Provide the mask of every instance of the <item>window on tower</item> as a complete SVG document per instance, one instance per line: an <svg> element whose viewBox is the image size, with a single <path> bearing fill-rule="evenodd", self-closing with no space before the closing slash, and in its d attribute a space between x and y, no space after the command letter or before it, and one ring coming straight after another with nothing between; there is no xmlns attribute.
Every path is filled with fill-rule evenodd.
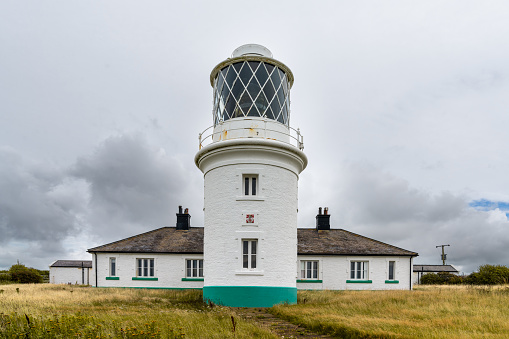
<svg viewBox="0 0 509 339"><path fill-rule="evenodd" d="M258 193L258 175L243 175L243 191L245 196L256 196Z"/></svg>
<svg viewBox="0 0 509 339"><path fill-rule="evenodd" d="M257 265L257 240L249 239L243 239L242 242L242 248L243 266L241 266L245 269L256 269Z"/></svg>

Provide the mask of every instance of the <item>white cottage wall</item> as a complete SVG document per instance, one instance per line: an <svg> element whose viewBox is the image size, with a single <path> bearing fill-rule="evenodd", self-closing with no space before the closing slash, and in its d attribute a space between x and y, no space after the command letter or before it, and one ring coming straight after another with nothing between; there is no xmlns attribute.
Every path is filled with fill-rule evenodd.
<svg viewBox="0 0 509 339"><path fill-rule="evenodd" d="M49 272L50 279L50 283L55 284L89 284L91 272L91 268L84 268L84 282L83 279L83 273L81 267L50 267Z"/></svg>
<svg viewBox="0 0 509 339"><path fill-rule="evenodd" d="M313 261L319 261L319 277L313 282L308 283L302 282L298 282L297 289L313 289L320 290L324 289L333 290L411 290L411 277L412 259L408 257L376 256L324 256L298 255L297 272L299 276L300 264L300 260ZM368 262L368 279L371 283L360 283L350 279L350 265L351 261L361 261ZM393 282L388 282L389 267L389 261L395 261L395 278Z"/></svg>
<svg viewBox="0 0 509 339"><path fill-rule="evenodd" d="M186 259L203 259L203 255L197 254L165 254L143 253L97 253L97 287L120 287L143 288L165 288L188 289L201 289L203 286L203 281L190 280L186 278ZM137 260L142 258L147 259L154 259L154 276L144 280L137 280ZM116 264L116 274L114 277L110 275L110 258L115 258ZM95 276L95 254L92 259L93 263L91 283L94 287L96 283Z"/></svg>

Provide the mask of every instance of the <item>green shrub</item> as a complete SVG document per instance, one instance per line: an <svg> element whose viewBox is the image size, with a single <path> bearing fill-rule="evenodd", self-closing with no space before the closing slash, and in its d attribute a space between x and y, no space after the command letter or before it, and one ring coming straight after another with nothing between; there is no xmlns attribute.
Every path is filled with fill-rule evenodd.
<svg viewBox="0 0 509 339"><path fill-rule="evenodd" d="M465 283L475 285L487 285L504 284L509 283L509 270L506 266L500 265L483 265L479 267L479 272L474 272L465 278Z"/></svg>
<svg viewBox="0 0 509 339"><path fill-rule="evenodd" d="M43 281L42 277L38 270L32 268L28 268L21 264L15 264L17 265L12 265L9 271L10 276L12 281L18 283L42 283Z"/></svg>
<svg viewBox="0 0 509 339"><path fill-rule="evenodd" d="M464 282L464 278L463 276L459 276L457 275L451 274L451 277L448 279L447 284L452 285L456 285L465 283Z"/></svg>
<svg viewBox="0 0 509 339"><path fill-rule="evenodd" d="M11 282L11 275L7 272L3 272L1 273L0 274L0 283L7 283Z"/></svg>
<svg viewBox="0 0 509 339"><path fill-rule="evenodd" d="M421 276L420 283L424 285L432 285L441 284L443 283L438 274L434 273L428 273Z"/></svg>
<svg viewBox="0 0 509 339"><path fill-rule="evenodd" d="M448 272L440 272L438 273L428 273L423 275L420 280L421 284L428 285L441 285L446 284L450 285L455 284L459 284L463 283L463 278L461 277Z"/></svg>

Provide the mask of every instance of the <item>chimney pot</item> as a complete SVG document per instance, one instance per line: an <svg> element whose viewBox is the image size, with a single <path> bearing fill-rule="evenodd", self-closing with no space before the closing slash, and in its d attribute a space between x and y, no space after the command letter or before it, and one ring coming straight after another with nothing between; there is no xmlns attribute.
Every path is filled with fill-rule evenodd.
<svg viewBox="0 0 509 339"><path fill-rule="evenodd" d="M190 220L191 216L188 213L188 208L185 209L184 213L182 213L182 206L179 206L179 213L176 214L177 218L176 229L179 230L189 230L190 226Z"/></svg>
<svg viewBox="0 0 509 339"><path fill-rule="evenodd" d="M324 213L322 216L322 208L319 208L319 213L316 217L316 230L330 230L330 216L328 213L328 207L324 207Z"/></svg>

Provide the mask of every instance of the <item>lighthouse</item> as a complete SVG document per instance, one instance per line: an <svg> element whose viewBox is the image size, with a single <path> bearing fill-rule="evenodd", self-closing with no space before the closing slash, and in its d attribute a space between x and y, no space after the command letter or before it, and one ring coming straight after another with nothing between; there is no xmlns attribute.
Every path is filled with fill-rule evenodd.
<svg viewBox="0 0 509 339"><path fill-rule="evenodd" d="M295 304L297 300L297 237L298 183L299 175L305 168L307 164L301 132L290 127L290 90L294 81L293 73L285 64L273 58L272 52L263 46L249 43L234 50L231 57L219 63L211 72L210 81L213 91L213 125L199 135L199 150L195 156L195 164L204 174L204 279L203 296L204 300L227 306L242 307L269 307L281 303Z"/></svg>

